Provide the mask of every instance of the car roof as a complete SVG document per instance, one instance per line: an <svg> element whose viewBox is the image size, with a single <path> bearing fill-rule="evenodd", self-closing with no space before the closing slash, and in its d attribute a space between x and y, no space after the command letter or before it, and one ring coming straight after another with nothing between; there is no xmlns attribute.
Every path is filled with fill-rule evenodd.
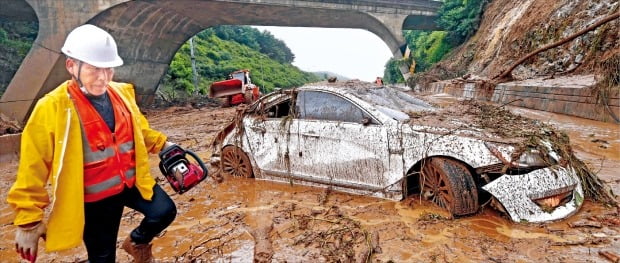
<svg viewBox="0 0 620 263"><path fill-rule="evenodd" d="M339 83L332 83L322 82L304 85L303 87L298 88L298 90L319 90L344 94L349 94L375 107L380 111L394 119L401 121L409 119L408 113L415 113L431 111L435 111L436 108L424 101L400 90L397 88L389 86L377 86L373 83L358 81L347 81Z"/></svg>

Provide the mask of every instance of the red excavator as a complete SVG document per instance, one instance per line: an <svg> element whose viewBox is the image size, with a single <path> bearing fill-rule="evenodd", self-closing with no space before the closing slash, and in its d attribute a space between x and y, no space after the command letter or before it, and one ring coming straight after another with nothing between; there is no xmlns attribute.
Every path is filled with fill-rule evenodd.
<svg viewBox="0 0 620 263"><path fill-rule="evenodd" d="M261 94L258 86L251 83L250 74L249 70L246 69L233 72L228 76L227 80L215 82L210 86L209 96L212 98L223 98L223 107L228 107L244 103L249 104L257 100Z"/></svg>

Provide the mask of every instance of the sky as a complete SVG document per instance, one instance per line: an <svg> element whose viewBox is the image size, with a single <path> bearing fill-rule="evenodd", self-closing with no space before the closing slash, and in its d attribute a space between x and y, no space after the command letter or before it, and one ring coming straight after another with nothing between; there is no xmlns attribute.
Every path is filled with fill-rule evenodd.
<svg viewBox="0 0 620 263"><path fill-rule="evenodd" d="M383 76L385 63L393 56L387 45L376 35L366 30L356 29L317 28L301 27L288 27L254 26L257 30L268 31L278 39L282 40L291 50L295 56L293 64L302 70L311 72L318 71L329 71L353 79L358 79L366 81L373 81L379 76Z"/></svg>

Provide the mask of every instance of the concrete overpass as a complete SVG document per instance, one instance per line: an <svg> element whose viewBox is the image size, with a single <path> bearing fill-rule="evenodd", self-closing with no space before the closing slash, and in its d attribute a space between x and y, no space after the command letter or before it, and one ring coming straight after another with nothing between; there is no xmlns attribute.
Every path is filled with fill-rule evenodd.
<svg viewBox="0 0 620 263"><path fill-rule="evenodd" d="M66 36L73 28L86 23L93 24L108 30L115 38L119 47L119 52L126 64L116 70L115 80L135 83L139 104L146 104L152 100L159 82L176 52L190 37L207 28L219 25L249 25L338 28L354 28L365 29L379 36L390 48L395 58L402 58L405 42L402 33L402 29L436 29L434 21L441 2L426 0L218 0L101 0L94 1L73 0L0 0L0 19L38 19L39 31L33 46L19 68L0 101L0 112L20 122L25 122L36 100L70 77L64 70L64 55L59 51Z"/></svg>

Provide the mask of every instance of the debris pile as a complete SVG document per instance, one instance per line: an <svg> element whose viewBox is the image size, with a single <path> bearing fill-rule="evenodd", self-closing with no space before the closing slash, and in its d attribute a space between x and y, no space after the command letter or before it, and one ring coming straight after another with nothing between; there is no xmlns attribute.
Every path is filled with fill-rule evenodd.
<svg viewBox="0 0 620 263"><path fill-rule="evenodd" d="M620 50L614 54L602 59L595 67L595 72L600 73L600 80L594 88L597 96L597 103L604 106L605 110L609 113L616 123L620 123L620 116L616 115L609 105L610 99L620 93Z"/></svg>
<svg viewBox="0 0 620 263"><path fill-rule="evenodd" d="M378 245L378 235L369 233L361 226L361 223L347 216L339 210L338 206L332 206L326 211L311 211L307 214L305 213L293 215L295 221L287 231L294 234L293 243L294 246L313 247L318 248L322 257L328 262L371 262L372 253L379 253L381 250ZM355 251L362 251L356 255Z"/></svg>

